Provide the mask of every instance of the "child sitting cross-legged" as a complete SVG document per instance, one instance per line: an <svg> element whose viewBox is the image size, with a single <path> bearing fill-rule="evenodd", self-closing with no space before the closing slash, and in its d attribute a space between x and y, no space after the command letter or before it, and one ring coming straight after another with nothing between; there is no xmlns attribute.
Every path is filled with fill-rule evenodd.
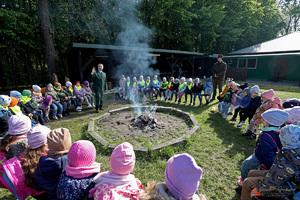
<svg viewBox="0 0 300 200"><path fill-rule="evenodd" d="M135 178L135 175L129 174L133 171L135 164L135 155L132 144L125 142L116 147L112 153L110 160L111 171L102 172L96 176L94 181L96 182L95 188L90 191L90 196L93 196L95 200L110 199L139 199L139 197L143 192L143 188L142 184L139 179Z"/></svg>
<svg viewBox="0 0 300 200"><path fill-rule="evenodd" d="M201 194L199 195L197 194L198 192L199 181L201 180L202 170L197 164L193 157L186 153L176 155L172 157L168 160L165 172L165 182L160 183L153 181L148 182L148 184L144 194L143 193L140 200L202 200L206 200L205 196Z"/></svg>
<svg viewBox="0 0 300 200"><path fill-rule="evenodd" d="M85 200L89 199L89 190L95 186L94 180L93 182L94 178L100 171L100 163L95 163L96 153L96 149L92 142L85 140L79 140L72 145L68 153L69 161L65 167L65 171L60 177L57 189L57 200Z"/></svg>

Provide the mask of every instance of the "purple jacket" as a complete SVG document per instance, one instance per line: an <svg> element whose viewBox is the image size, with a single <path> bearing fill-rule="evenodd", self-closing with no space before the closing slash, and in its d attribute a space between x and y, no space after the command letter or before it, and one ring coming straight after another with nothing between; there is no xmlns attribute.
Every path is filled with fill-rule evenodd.
<svg viewBox="0 0 300 200"><path fill-rule="evenodd" d="M74 91L77 96L81 97L85 94L87 93L83 87L82 86L80 90L77 90L75 86L74 87Z"/></svg>

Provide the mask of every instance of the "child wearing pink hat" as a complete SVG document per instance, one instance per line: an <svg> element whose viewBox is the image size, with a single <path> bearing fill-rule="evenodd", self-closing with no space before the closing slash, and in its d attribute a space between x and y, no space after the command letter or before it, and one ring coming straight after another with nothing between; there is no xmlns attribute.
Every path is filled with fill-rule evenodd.
<svg viewBox="0 0 300 200"><path fill-rule="evenodd" d="M79 140L72 145L68 153L69 161L65 168L65 172L60 177L57 189L57 199L62 200L89 200L89 190L93 188L95 184L93 180L96 175L100 172L100 163L95 163L96 153L96 149L92 142L85 140Z"/></svg>
<svg viewBox="0 0 300 200"><path fill-rule="evenodd" d="M138 199L143 192L143 188L142 184L139 179L137 179L134 175L130 174L133 170L135 165L135 155L132 144L125 142L116 147L113 152L110 159L110 165L113 170L101 173L95 177L96 186L90 192L90 196L93 196L95 200L100 200L105 199L109 200L118 199Z"/></svg>
<svg viewBox="0 0 300 200"><path fill-rule="evenodd" d="M274 99L273 98L275 93L273 89L271 89L261 93L261 95L262 103L260 107L257 108L255 113L252 119L251 119L248 127L246 133L243 134L243 136L247 136L248 139L256 139L256 135L259 124L263 123L262 122L262 113L272 108L279 108L278 101L274 101Z"/></svg>
<svg viewBox="0 0 300 200"><path fill-rule="evenodd" d="M4 161L5 159L9 159L15 156L17 157L21 156L26 149L28 145L28 142L26 134L28 133L31 128L31 122L30 118L24 115L14 115L9 118L8 123L9 130L7 136L6 134L1 142L1 143L0 147L2 156L1 155L1 160Z"/></svg>
<svg viewBox="0 0 300 200"><path fill-rule="evenodd" d="M179 200L206 200L204 195L197 196L196 192L199 186L199 182L202 176L202 169L197 164L193 157L186 153L176 155L172 157L168 160L165 172L165 182L161 183L153 182L149 182L144 194L140 197L143 200L162 199Z"/></svg>

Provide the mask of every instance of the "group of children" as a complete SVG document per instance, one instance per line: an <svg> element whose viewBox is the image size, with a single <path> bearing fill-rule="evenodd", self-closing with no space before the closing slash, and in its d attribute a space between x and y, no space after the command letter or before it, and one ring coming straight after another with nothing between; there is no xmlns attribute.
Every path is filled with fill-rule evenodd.
<svg viewBox="0 0 300 200"><path fill-rule="evenodd" d="M112 152L109 163L111 171L100 172L100 163L95 162L97 152L93 143L86 140L80 140L72 143L69 130L64 128L59 128L52 130L44 126L39 124L32 126L30 118L24 115L14 115L8 119L5 130L0 130L5 132L5 136L1 142L0 149L0 157L1 161L0 170L0 187L8 189L17 199L24 200L31 195L34 199L50 200L81 200L94 199L98 200L111 199L139 199L143 200L166 199L205 200L204 195L199 195L198 188L202 175L202 170L197 164L193 157L185 153L173 156L168 160L165 172L165 182L156 182L150 181L145 190L140 180L130 173L134 170L136 157L131 143L125 142L117 146Z"/></svg>
<svg viewBox="0 0 300 200"><path fill-rule="evenodd" d="M50 120L49 117L50 108L52 107L53 111L52 117L55 119L70 115L71 103L73 103L76 111L82 111L82 105L84 101L87 103L87 107L90 108L95 107L93 93L89 85L89 81L84 81L83 87L78 80L73 87L71 82L67 81L64 90L60 83L56 82L53 87L51 83L47 85L44 93L40 92L43 90L37 85L33 85L32 90L23 90L22 93L15 91L10 91L10 96L6 95L0 95L0 117L5 116L19 115L22 114L30 117L35 124L39 122L39 123L43 125Z"/></svg>
<svg viewBox="0 0 300 200"><path fill-rule="evenodd" d="M168 101L172 101L174 99L175 102L181 103L183 95L185 97L185 101L182 103L187 103L188 97L190 95L190 101L189 105L195 105L196 99L198 97L200 103L199 106L202 106L202 96L204 96L206 100L206 103L209 103L213 89L211 82L211 78L206 78L205 86L198 77L194 80L190 78L186 81L185 77L181 77L181 79L174 79L174 77L170 77L168 82L165 76L160 83L157 75L154 75L153 80L148 76L145 81L142 75L140 77L138 81L136 77L133 77L133 82L132 83L130 77L125 78L123 74L119 81L119 92L118 96L122 99L136 100L140 98L146 97L151 98L155 97L156 99L160 96L160 100Z"/></svg>
<svg viewBox="0 0 300 200"><path fill-rule="evenodd" d="M241 175L238 179L239 187L235 190L241 194L241 200L256 199L297 199L300 195L300 126L300 100L296 99L287 99L282 103L280 98L276 97L273 89L266 90L260 94L260 89L258 85L250 86L246 83L240 86L230 78L226 80L226 85L224 89L218 97L219 102L218 107L218 111L225 118L233 114L231 121L235 122L239 113L240 120L236 127L241 127L245 125L248 118L249 124L244 135L249 139L256 139L258 137L253 154L243 161L241 168ZM262 125L262 130L258 132L259 125Z"/></svg>

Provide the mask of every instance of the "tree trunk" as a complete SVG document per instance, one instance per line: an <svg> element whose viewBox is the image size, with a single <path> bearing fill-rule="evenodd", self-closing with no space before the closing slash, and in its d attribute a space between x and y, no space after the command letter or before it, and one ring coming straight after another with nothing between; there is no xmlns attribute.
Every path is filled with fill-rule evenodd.
<svg viewBox="0 0 300 200"><path fill-rule="evenodd" d="M45 43L46 57L48 68L50 82L54 83L53 76L54 74L57 78L57 74L55 64L55 50L54 46L53 35L52 37L53 32L51 27L50 18L48 6L48 0L38 0L37 6L39 18L41 25L42 30Z"/></svg>

